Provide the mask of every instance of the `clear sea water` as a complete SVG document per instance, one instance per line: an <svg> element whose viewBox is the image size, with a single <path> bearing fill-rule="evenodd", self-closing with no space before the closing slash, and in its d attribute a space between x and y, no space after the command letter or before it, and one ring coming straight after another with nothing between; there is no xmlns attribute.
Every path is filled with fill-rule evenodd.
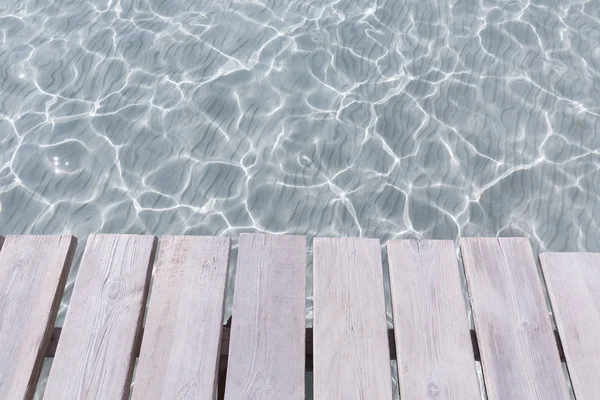
<svg viewBox="0 0 600 400"><path fill-rule="evenodd" d="M381 0L243 0L237 1L143 0L0 0L0 234L71 233L82 239L95 232L162 234L237 235L242 232L378 237L383 242L395 238L457 239L463 236L528 236L536 251L600 251L600 1Z"/></svg>

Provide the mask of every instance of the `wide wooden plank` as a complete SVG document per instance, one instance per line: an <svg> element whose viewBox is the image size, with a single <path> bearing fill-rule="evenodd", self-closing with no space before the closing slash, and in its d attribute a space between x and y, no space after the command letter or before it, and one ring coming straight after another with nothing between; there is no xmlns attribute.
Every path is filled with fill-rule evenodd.
<svg viewBox="0 0 600 400"><path fill-rule="evenodd" d="M313 275L314 319L313 337L314 349L313 359L314 367L314 399L375 399L384 400L392 398L392 387L383 284L383 275L379 240L350 238L335 239L331 238L315 238L313 243L314 249Z"/></svg>
<svg viewBox="0 0 600 400"><path fill-rule="evenodd" d="M400 395L401 399L480 399L480 394L471 339L454 246L453 241L434 241L394 240L387 243L392 303L397 353Z"/></svg>
<svg viewBox="0 0 600 400"><path fill-rule="evenodd" d="M0 252L0 339L2 343L0 354L0 399L29 399L33 396L43 361L45 349L49 343L54 323L76 246L76 239L71 236L8 236Z"/></svg>
<svg viewBox="0 0 600 400"><path fill-rule="evenodd" d="M561 339L574 391L577 399L597 399L600 394L600 253L545 253L540 255L540 259L555 316L557 326Z"/></svg>
<svg viewBox="0 0 600 400"><path fill-rule="evenodd" d="M135 360L134 347L139 338L148 285L156 247L156 238L152 236L128 235L91 235L88 240L78 273L68 311L45 391L44 399L127 399Z"/></svg>
<svg viewBox="0 0 600 400"><path fill-rule="evenodd" d="M306 238L302 236L286 236L242 234L240 238L234 295L231 333L225 398L230 400L247 399L304 399L305 335Z"/></svg>
<svg viewBox="0 0 600 400"><path fill-rule="evenodd" d="M461 248L474 317L488 399L533 399L548 400L569 398L565 377L562 369L541 283L529 241L525 238L463 238L461 242Z"/></svg>
<svg viewBox="0 0 600 400"><path fill-rule="evenodd" d="M145 400L156 399L213 399L216 387L228 266L230 239L225 237L164 236L161 240L149 303L139 361L137 366L133 399Z"/></svg>

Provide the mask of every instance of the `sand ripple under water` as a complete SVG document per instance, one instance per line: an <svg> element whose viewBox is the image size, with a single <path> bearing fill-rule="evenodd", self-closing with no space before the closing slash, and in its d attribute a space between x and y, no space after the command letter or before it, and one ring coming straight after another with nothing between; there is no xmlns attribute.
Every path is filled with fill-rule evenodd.
<svg viewBox="0 0 600 400"><path fill-rule="evenodd" d="M111 232L231 235L252 231L320 235L375 236L384 241L394 238L455 238L477 235L528 235L537 250L600 250L600 1L537 0L527 1L274 0L270 1L104 0L0 1L0 233L72 233L82 238L93 232Z"/></svg>

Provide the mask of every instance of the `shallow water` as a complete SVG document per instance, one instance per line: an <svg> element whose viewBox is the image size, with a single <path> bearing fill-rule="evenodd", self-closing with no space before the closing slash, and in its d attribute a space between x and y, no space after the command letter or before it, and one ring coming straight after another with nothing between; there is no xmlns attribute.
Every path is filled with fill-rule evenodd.
<svg viewBox="0 0 600 400"><path fill-rule="evenodd" d="M170 0L86 1L2 0L0 10L0 233L71 233L83 239L92 232L236 235L249 231L318 235L371 236L385 241L394 238L456 239L462 236L529 236L536 251L600 251L600 153L600 3L596 1L441 1L437 0L209 1Z"/></svg>
<svg viewBox="0 0 600 400"><path fill-rule="evenodd" d="M271 2L133 1L11 1L0 4L0 203L1 233L42 233L69 232L84 237L92 231L237 235L241 231L281 232L314 235L365 235L385 240L398 237L453 238L472 235L527 235L543 250L600 250L598 225L600 173L600 3L584 2L402 1L275 1Z"/></svg>

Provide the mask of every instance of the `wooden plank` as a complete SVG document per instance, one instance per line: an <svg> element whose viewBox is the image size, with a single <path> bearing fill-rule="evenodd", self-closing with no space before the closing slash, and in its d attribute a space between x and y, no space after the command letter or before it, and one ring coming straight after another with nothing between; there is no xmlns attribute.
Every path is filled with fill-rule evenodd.
<svg viewBox="0 0 600 400"><path fill-rule="evenodd" d="M161 242L148 309L132 398L141 400L186 398L193 399L212 399L215 394L221 337L230 243L230 239L225 237L163 236Z"/></svg>
<svg viewBox="0 0 600 400"><path fill-rule="evenodd" d="M127 399L135 360L134 353L139 336L157 238L151 236L129 235L91 235L88 240L79 270L62 332L45 391L44 399L52 400L89 398L100 399Z"/></svg>
<svg viewBox="0 0 600 400"><path fill-rule="evenodd" d="M29 399L33 398L46 349L52 333L54 323L76 246L76 239L71 236L39 236L8 236L0 252L0 336L3 348L0 352L0 399Z"/></svg>
<svg viewBox="0 0 600 400"><path fill-rule="evenodd" d="M478 339L487 394L490 400L501 399L569 399L566 380L562 369L541 283L529 241L525 238L466 238L461 240L461 247Z"/></svg>
<svg viewBox="0 0 600 400"><path fill-rule="evenodd" d="M600 344L598 340L600 336L600 253L545 253L540 255L540 259L547 286L566 358L573 387L577 399L594 399L600 396Z"/></svg>
<svg viewBox="0 0 600 400"><path fill-rule="evenodd" d="M453 241L432 241L394 240L387 243L392 302L397 352L400 395L401 399L480 399L479 387L466 310L461 288L460 276Z"/></svg>
<svg viewBox="0 0 600 400"><path fill-rule="evenodd" d="M383 285L383 275L379 240L348 238L339 239L327 238L315 238L313 244L314 248L313 279L314 311L314 352L313 356L314 368L314 399L377 399L384 400L392 398L392 386Z"/></svg>
<svg viewBox="0 0 600 400"><path fill-rule="evenodd" d="M233 313L225 398L233 400L253 398L260 399L305 399L304 375L306 256L306 240L304 236L285 236L242 234L240 238L233 306Z"/></svg>

